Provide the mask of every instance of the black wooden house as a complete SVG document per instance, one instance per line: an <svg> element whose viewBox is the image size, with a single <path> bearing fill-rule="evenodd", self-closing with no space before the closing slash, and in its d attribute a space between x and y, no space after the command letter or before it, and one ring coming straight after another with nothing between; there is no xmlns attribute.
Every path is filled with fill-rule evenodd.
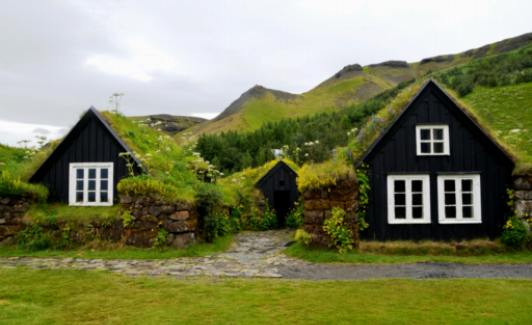
<svg viewBox="0 0 532 325"><path fill-rule="evenodd" d="M427 82L392 124L368 150L361 160L367 164L371 189L367 214L368 229L362 234L368 239L386 240L401 239L455 239L498 236L507 215L506 190L510 183L513 164L511 157L489 136L475 120L432 80Z"/></svg>
<svg viewBox="0 0 532 325"><path fill-rule="evenodd" d="M49 200L79 206L99 206L112 205L116 200L114 194L116 190L116 185L121 178L128 176L128 158L136 174L142 172L142 165L127 146L119 137L101 114L95 109L91 107L81 118L29 180L34 183L41 183L49 189ZM123 153L127 153L129 158L124 157Z"/></svg>
<svg viewBox="0 0 532 325"><path fill-rule="evenodd" d="M288 213L293 207L298 198L297 181L296 183L297 173L284 162L280 161L261 178L259 180L256 185L260 190L268 201L269 205L274 209L278 218L279 226L284 226L286 217Z"/></svg>

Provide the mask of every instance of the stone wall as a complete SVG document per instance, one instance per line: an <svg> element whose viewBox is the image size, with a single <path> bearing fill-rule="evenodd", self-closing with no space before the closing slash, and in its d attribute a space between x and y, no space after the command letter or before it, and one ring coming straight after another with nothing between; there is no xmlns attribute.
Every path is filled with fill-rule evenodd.
<svg viewBox="0 0 532 325"><path fill-rule="evenodd" d="M19 231L23 228L23 217L26 212L29 208L32 203L30 199L22 197L13 198L7 197L0 197L0 243L12 239L16 234Z"/></svg>
<svg viewBox="0 0 532 325"><path fill-rule="evenodd" d="M358 247L359 239L358 223L357 221L356 210L358 206L358 185L355 179L344 179L339 181L334 185L305 191L303 194L304 204L304 230L312 236L311 245L317 246L328 247L331 243L331 239L323 229L324 220L330 216L333 207L339 207L345 210L346 214L345 222L352 231L353 235L354 247Z"/></svg>
<svg viewBox="0 0 532 325"><path fill-rule="evenodd" d="M526 219L532 217L532 175L519 175L514 177L514 181L513 186L515 198L514 199L514 211L516 215L521 218Z"/></svg>
<svg viewBox="0 0 532 325"><path fill-rule="evenodd" d="M121 196L120 199L122 210L129 211L132 217L131 223L124 229L125 243L129 245L148 247L152 246L157 235L161 229L165 229L168 233L167 245L174 247L183 247L195 241L198 225L198 218L196 209L192 204L184 202L166 202L160 199L149 197L137 197Z"/></svg>
<svg viewBox="0 0 532 325"><path fill-rule="evenodd" d="M195 241L198 221L196 209L192 204L181 202L168 203L161 200L148 197L140 197L136 198L121 196L121 214L128 210L131 216L130 222L125 222L121 216L107 221L91 221L90 223L57 221L49 224L38 224L52 239L64 235L64 231L68 228L71 245L83 245L94 239L112 242L121 242L129 245L141 247L152 247L160 230L164 229L167 233L167 245L174 247L183 247ZM13 243L15 235L29 225L23 218L33 202L26 198L0 198L0 243L7 242Z"/></svg>

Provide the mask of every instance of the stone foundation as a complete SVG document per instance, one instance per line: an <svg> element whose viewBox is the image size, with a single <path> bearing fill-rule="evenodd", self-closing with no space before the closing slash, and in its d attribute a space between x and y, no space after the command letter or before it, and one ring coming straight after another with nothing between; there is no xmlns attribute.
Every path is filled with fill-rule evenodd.
<svg viewBox="0 0 532 325"><path fill-rule="evenodd" d="M22 197L15 198L5 197L0 197L0 243L12 239L16 234L19 231L23 228L23 217L29 208L32 203L30 199Z"/></svg>
<svg viewBox="0 0 532 325"><path fill-rule="evenodd" d="M515 215L521 218L527 219L532 217L532 175L519 175L514 177L513 187L514 191L514 211Z"/></svg>
<svg viewBox="0 0 532 325"><path fill-rule="evenodd" d="M359 233L356 212L358 205L358 185L355 179L344 179L339 181L334 185L316 189L308 190L303 193L304 205L304 224L303 229L311 235L311 245L317 246L328 247L331 245L331 239L323 229L323 224L326 218L330 217L332 208L337 207L344 209L346 213L345 222L353 233L353 237L354 247L358 247L359 239Z"/></svg>
<svg viewBox="0 0 532 325"><path fill-rule="evenodd" d="M195 241L198 223L198 218L196 210L192 204L184 202L166 202L162 200L150 197L137 197L121 196L120 199L121 206L123 211L128 211L133 218L130 224L124 229L125 243L129 245L145 247L153 246L154 240L161 229L168 231L167 244L173 247L183 247Z"/></svg>

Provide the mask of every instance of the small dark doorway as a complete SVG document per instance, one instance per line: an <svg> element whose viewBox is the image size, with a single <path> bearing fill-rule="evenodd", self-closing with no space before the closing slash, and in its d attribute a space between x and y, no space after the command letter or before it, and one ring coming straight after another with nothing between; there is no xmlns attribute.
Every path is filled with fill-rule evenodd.
<svg viewBox="0 0 532 325"><path fill-rule="evenodd" d="M287 215L294 205L298 198L298 193L296 180L297 176L296 172L285 163L281 160L271 169L257 182L257 186L261 191L271 207L275 210L278 220L279 227L284 227L286 218Z"/></svg>
<svg viewBox="0 0 532 325"><path fill-rule="evenodd" d="M290 191L286 190L280 191L274 191L273 198L273 207L276 212L279 227L284 227L286 218L287 215L293 206L294 202L293 203L291 199L291 195Z"/></svg>

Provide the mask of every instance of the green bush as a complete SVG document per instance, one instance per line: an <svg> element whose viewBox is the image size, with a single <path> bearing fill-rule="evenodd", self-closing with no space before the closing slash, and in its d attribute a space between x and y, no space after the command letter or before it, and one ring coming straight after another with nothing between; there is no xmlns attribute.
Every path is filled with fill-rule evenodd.
<svg viewBox="0 0 532 325"><path fill-rule="evenodd" d="M159 249L164 248L167 244L168 240L168 236L169 234L167 230L163 228L160 228L154 241L153 246L155 248Z"/></svg>
<svg viewBox="0 0 532 325"><path fill-rule="evenodd" d="M205 241L209 242L213 242L218 236L222 236L229 232L230 232L229 217L224 212L222 195L218 188L211 184L205 184L199 188L196 197L196 201L199 217L199 228Z"/></svg>
<svg viewBox="0 0 532 325"><path fill-rule="evenodd" d="M527 229L523 221L518 218L519 217L511 216L506 223L503 228L501 239L502 243L510 247L515 248L521 248L525 242L527 235Z"/></svg>
<svg viewBox="0 0 532 325"><path fill-rule="evenodd" d="M274 229L278 227L278 221L277 216L275 210L270 207L268 203L264 210L259 230L269 230Z"/></svg>
<svg viewBox="0 0 532 325"><path fill-rule="evenodd" d="M31 251L42 250L47 249L52 247L52 240L49 234L45 233L43 230L43 228L38 225L33 224L27 227L21 231L17 233L16 238L18 246L22 248L27 249Z"/></svg>
<svg viewBox="0 0 532 325"><path fill-rule="evenodd" d="M332 245L337 249L339 253L343 253L348 251L353 248L353 235L352 231L348 228L344 221L346 213L342 208L333 207L331 216L324 221L323 230L331 237L332 241Z"/></svg>
<svg viewBox="0 0 532 325"><path fill-rule="evenodd" d="M303 206L300 202L296 202L296 204L291 210L288 214L286 218L286 225L288 228L295 229L299 228L303 223Z"/></svg>
<svg viewBox="0 0 532 325"><path fill-rule="evenodd" d="M231 211L229 218L229 223L230 231L234 233L238 233L242 228L241 220L242 216L242 212L241 212L240 208L232 208Z"/></svg>
<svg viewBox="0 0 532 325"><path fill-rule="evenodd" d="M306 246L308 246L310 243L312 238L311 235L304 230L303 229L300 229L296 230L294 238L296 242L300 243Z"/></svg>

